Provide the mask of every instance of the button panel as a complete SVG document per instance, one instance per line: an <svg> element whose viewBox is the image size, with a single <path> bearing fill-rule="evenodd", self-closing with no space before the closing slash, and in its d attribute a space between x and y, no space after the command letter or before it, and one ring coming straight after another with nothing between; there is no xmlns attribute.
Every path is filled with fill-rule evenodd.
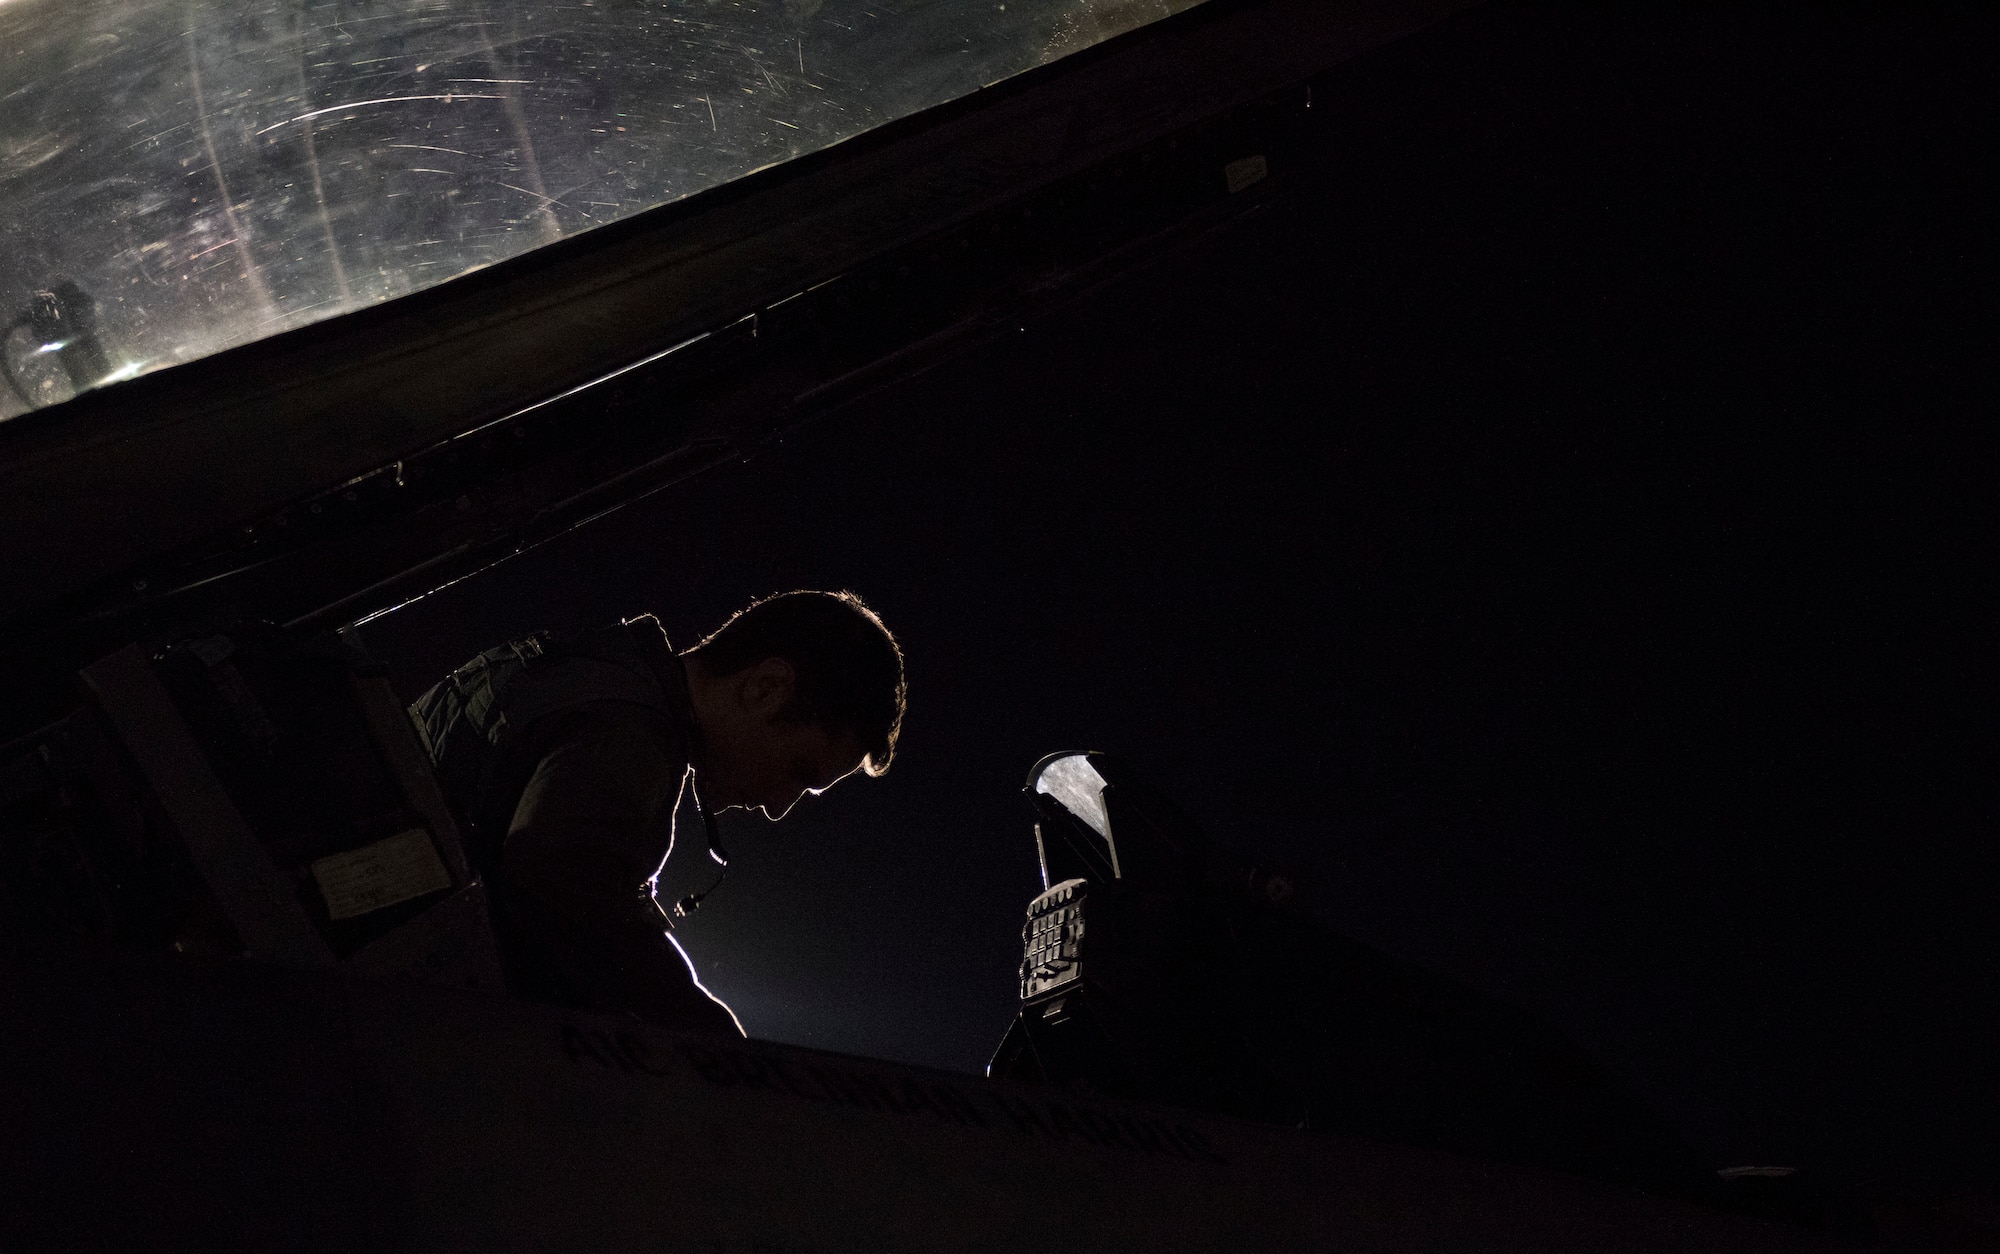
<svg viewBox="0 0 2000 1254"><path fill-rule="evenodd" d="M1084 933L1084 880L1073 879L1054 886L1030 902L1023 931L1024 958L1020 968L1021 998L1026 1000L1071 983L1080 977L1081 944Z"/></svg>

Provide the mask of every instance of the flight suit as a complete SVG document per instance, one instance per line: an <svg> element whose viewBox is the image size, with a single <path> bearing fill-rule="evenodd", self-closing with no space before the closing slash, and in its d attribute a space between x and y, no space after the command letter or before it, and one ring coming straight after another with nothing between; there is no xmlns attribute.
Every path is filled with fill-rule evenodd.
<svg viewBox="0 0 2000 1254"><path fill-rule="evenodd" d="M658 1024L741 1035L730 1010L700 987L653 895L652 879L672 844L671 823L688 770L694 724L683 667L656 621L648 615L566 640L540 634L485 651L424 694L410 710L440 781L467 829L467 857L487 885L495 931L514 993L526 999L606 1013L625 1013Z"/></svg>

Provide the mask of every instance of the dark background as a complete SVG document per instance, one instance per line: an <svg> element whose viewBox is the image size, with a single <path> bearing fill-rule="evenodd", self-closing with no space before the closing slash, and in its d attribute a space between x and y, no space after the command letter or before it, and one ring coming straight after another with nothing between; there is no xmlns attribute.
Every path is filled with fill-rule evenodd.
<svg viewBox="0 0 2000 1254"><path fill-rule="evenodd" d="M1976 597L1993 558L1977 532L1992 471L1971 440L1990 402L1994 21L1970 9L1492 6L1338 68L1314 87L1316 157L1270 209L994 346L871 398L747 464L703 478L367 626L409 696L477 649L519 633L655 610L684 646L753 596L794 587L853 587L881 611L908 651L911 709L894 771L811 800L781 827L732 817L735 874L683 933L705 976L756 1036L978 1071L1012 1017L1021 909L1039 885L1020 783L1041 753L1089 746L1127 755L1226 841L1300 864L1326 921L1366 941L1542 1010L1659 1105L1716 1164L1807 1165L1857 1178L1973 1182L1997 1176L1991 617ZM676 893L708 878L698 841L683 838L666 878Z"/></svg>

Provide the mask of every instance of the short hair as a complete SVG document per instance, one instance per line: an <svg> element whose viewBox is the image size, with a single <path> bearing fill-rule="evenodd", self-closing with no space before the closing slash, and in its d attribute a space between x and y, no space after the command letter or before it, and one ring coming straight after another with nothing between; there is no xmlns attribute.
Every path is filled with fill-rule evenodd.
<svg viewBox="0 0 2000 1254"><path fill-rule="evenodd" d="M892 761L905 707L906 691L902 654L896 640L879 618L855 593L802 590L768 596L735 613L723 625L688 652L710 675L731 676L772 657L785 659L794 668L796 688L784 715L835 734L853 734L865 751L863 770L872 777L884 774Z"/></svg>

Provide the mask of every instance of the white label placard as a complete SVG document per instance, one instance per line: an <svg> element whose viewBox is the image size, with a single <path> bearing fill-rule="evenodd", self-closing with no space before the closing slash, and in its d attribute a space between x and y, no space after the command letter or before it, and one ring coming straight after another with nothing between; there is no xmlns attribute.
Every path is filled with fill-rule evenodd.
<svg viewBox="0 0 2000 1254"><path fill-rule="evenodd" d="M1247 157L1228 163L1224 169L1228 192L1233 195L1263 180L1268 174L1268 165L1266 157L1260 154Z"/></svg>
<svg viewBox="0 0 2000 1254"><path fill-rule="evenodd" d="M413 828L355 850L321 858L309 867L334 920L350 918L415 898L450 886L450 877L424 828Z"/></svg>

